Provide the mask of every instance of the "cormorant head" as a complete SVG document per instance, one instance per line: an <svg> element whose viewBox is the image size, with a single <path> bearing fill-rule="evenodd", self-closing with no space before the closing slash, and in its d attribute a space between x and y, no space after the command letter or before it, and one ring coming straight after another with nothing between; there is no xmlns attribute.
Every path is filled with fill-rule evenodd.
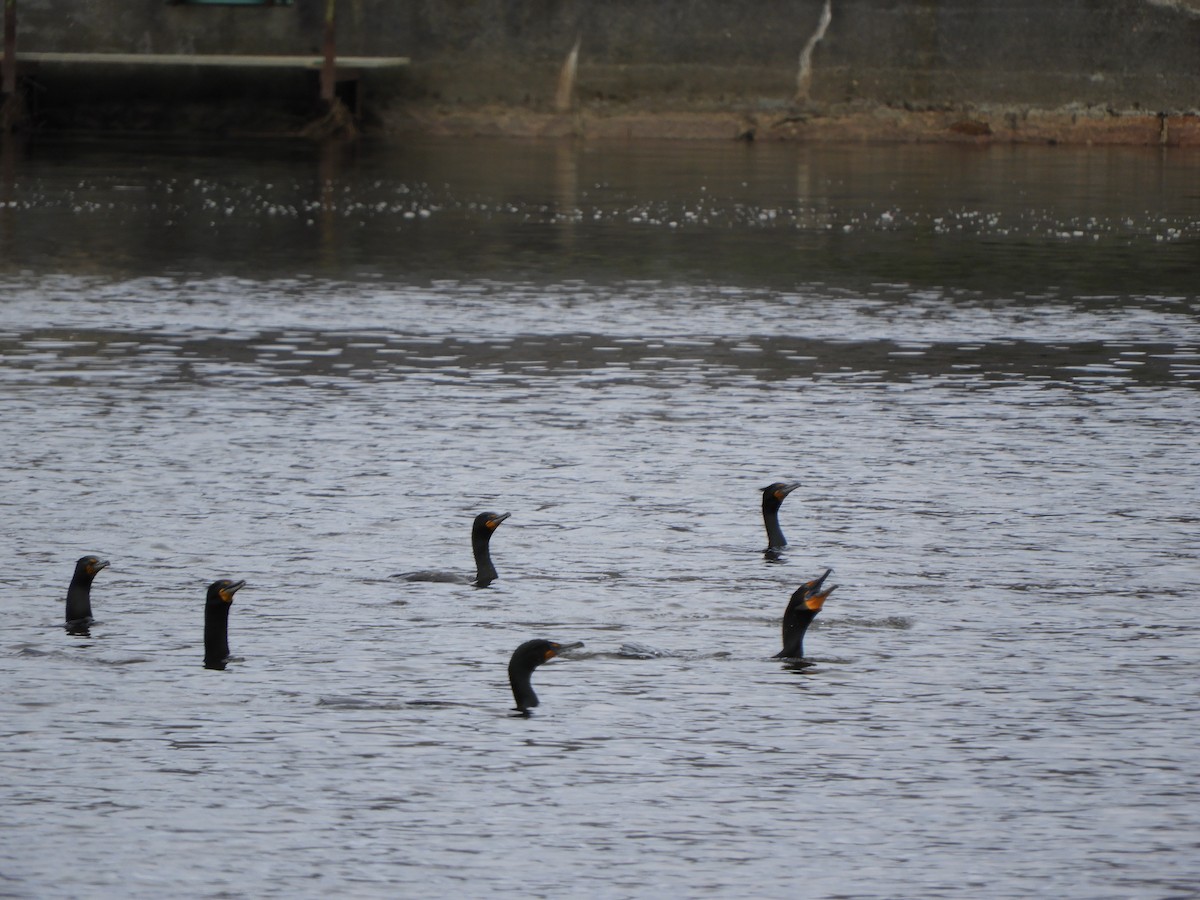
<svg viewBox="0 0 1200 900"><path fill-rule="evenodd" d="M800 486L800 482L793 482L787 483L777 482L761 489L764 496L764 506L772 506L777 508L789 494Z"/></svg>
<svg viewBox="0 0 1200 900"><path fill-rule="evenodd" d="M817 578L804 583L800 587L795 593L802 591L806 593L815 593L819 591L825 581L831 573L833 569L829 568L822 575Z"/></svg>
<svg viewBox="0 0 1200 900"><path fill-rule="evenodd" d="M75 570L75 576L85 578L90 581L100 571L110 565L109 561L105 560L93 555L88 555L80 558L77 562Z"/></svg>
<svg viewBox="0 0 1200 900"><path fill-rule="evenodd" d="M505 513L483 512L476 516L474 520L472 532L475 535L486 535L490 537L491 533L505 520L510 517L510 513Z"/></svg>
<svg viewBox="0 0 1200 900"><path fill-rule="evenodd" d="M223 579L214 582L208 587L207 599L210 603L215 602L229 604L233 602L234 594L246 584L245 580L237 581Z"/></svg>
<svg viewBox="0 0 1200 900"><path fill-rule="evenodd" d="M547 640L533 640L521 646L529 648L529 653L533 660L532 667L538 666L565 651L579 648L584 646L583 642L575 642L564 644Z"/></svg>
<svg viewBox="0 0 1200 900"><path fill-rule="evenodd" d="M583 647L583 642L564 644L542 639L534 639L521 644L514 652L510 662L510 671L523 671L530 672L537 667L553 658L563 651Z"/></svg>

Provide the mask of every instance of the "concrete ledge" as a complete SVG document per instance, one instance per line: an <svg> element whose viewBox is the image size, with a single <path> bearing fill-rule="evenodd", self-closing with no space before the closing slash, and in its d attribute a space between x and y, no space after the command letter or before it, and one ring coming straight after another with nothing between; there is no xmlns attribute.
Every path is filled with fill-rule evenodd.
<svg viewBox="0 0 1200 900"><path fill-rule="evenodd" d="M18 63L40 63L86 65L181 66L194 66L228 68L295 68L319 70L325 61L319 56L283 55L204 54L151 54L72 52L33 52L17 51L16 58ZM338 68L361 69L394 69L410 65L409 57L338 56L335 61ZM0 61L5 56L0 52Z"/></svg>

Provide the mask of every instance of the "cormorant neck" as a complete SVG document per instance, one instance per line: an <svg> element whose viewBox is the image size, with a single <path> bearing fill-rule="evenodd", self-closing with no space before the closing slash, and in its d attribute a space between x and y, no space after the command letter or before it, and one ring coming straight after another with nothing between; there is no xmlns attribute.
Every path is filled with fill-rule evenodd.
<svg viewBox="0 0 1200 900"><path fill-rule="evenodd" d="M82 575L76 575L72 579L67 592L65 614L65 618L68 623L92 618L92 612L90 602L90 590L92 583L92 578Z"/></svg>
<svg viewBox="0 0 1200 900"><path fill-rule="evenodd" d="M803 657L803 641L808 623L806 622L798 627L794 626L790 633L786 625L784 629L784 644L783 648L776 658L791 659L798 659Z"/></svg>
<svg viewBox="0 0 1200 900"><path fill-rule="evenodd" d="M768 550L780 550L787 546L787 541L778 522L779 503L769 494L764 494L763 503L763 518L768 537Z"/></svg>
<svg viewBox="0 0 1200 900"><path fill-rule="evenodd" d="M520 672L514 673L510 672L510 679L517 709L524 712L539 705L539 700L531 685L531 672Z"/></svg>
<svg viewBox="0 0 1200 900"><path fill-rule="evenodd" d="M206 603L204 637L205 652L204 663L206 668L224 669L226 661L230 655L227 636L228 620L231 604L220 600L210 600Z"/></svg>
<svg viewBox="0 0 1200 900"><path fill-rule="evenodd" d="M792 597L785 611L782 623L782 649L776 658L803 658L803 641L807 629L817 614L808 608L805 602L806 589L802 586Z"/></svg>
<svg viewBox="0 0 1200 900"><path fill-rule="evenodd" d="M492 533L491 529L483 529L472 534L472 545L476 566L476 586L485 587L497 578L498 574L490 557L490 541Z"/></svg>

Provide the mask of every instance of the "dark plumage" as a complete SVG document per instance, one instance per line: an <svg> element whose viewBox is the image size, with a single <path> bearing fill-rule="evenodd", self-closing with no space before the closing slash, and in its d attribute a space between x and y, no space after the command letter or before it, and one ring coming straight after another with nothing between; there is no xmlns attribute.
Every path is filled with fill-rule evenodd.
<svg viewBox="0 0 1200 900"><path fill-rule="evenodd" d="M476 516L473 523L471 535L472 548L476 566L475 576L470 576L449 572L422 570L396 574L391 577L409 581L438 582L473 584L479 587L487 587L499 576L490 556L490 542L492 535L502 522L510 517L509 513L484 512Z"/></svg>
<svg viewBox="0 0 1200 900"><path fill-rule="evenodd" d="M92 555L81 557L77 562L67 593L65 608L65 622L68 629L86 630L93 620L90 598L90 591L95 575L110 565L108 561Z"/></svg>
<svg viewBox="0 0 1200 900"><path fill-rule="evenodd" d="M780 527L778 517L779 510L783 501L789 494L800 486L799 482L784 483L778 482L761 489L763 494L762 503L763 518L768 538L768 545L764 552L769 555L776 555L787 546L787 541Z"/></svg>
<svg viewBox="0 0 1200 900"><path fill-rule="evenodd" d="M835 590L835 586L821 592L822 585L832 570L828 568L820 577L804 583L792 594L782 621L782 631L783 649L773 658L788 659L799 659L803 657L803 640L808 627L819 612L828 596Z"/></svg>
<svg viewBox="0 0 1200 900"><path fill-rule="evenodd" d="M224 669L230 656L227 631L229 614L235 593L245 585L245 581L223 580L214 581L208 588L205 611L204 644L205 648L204 667L214 669Z"/></svg>
<svg viewBox="0 0 1200 900"><path fill-rule="evenodd" d="M521 644L513 653L508 668L509 677L516 705L516 709L527 715L529 710L539 705L539 701L531 685L531 676L535 668L564 651L582 647L582 642L564 644L542 639L534 639Z"/></svg>

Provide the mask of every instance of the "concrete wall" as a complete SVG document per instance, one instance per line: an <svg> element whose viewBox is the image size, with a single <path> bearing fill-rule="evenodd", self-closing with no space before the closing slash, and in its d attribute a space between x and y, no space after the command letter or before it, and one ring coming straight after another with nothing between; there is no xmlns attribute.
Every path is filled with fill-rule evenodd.
<svg viewBox="0 0 1200 900"><path fill-rule="evenodd" d="M378 103L430 101L456 105L506 104L544 110L551 103L558 69L577 36L581 39L577 97L581 105L638 104L678 109L761 108L787 105L795 91L798 55L821 15L821 0L338 0L338 47L341 54L410 56L414 63L402 77L377 77L373 93ZM819 105L876 104L914 109L1005 103L1046 109L1073 104L1175 113L1200 108L1200 0L831 0L832 22L813 55L812 100ZM267 8L192 6L159 0L69 0L19 0L20 49L172 53L315 53L319 49L324 0L294 0L294 5Z"/></svg>

